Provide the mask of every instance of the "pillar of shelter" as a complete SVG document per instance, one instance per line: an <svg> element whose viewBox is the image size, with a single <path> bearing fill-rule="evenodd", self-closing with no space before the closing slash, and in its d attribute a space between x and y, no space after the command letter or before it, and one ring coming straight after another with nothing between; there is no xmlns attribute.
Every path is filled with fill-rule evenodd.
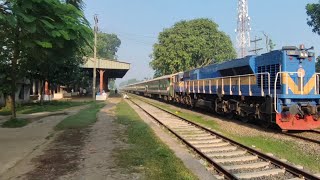
<svg viewBox="0 0 320 180"><path fill-rule="evenodd" d="M104 73L105 71L104 70L100 70L99 72L100 76L100 94L102 94L104 86Z"/></svg>
<svg viewBox="0 0 320 180"><path fill-rule="evenodd" d="M41 81L39 79L37 89L37 95L40 96L42 94L41 89Z"/></svg>
<svg viewBox="0 0 320 180"><path fill-rule="evenodd" d="M48 81L45 81L45 95L50 95L49 85Z"/></svg>
<svg viewBox="0 0 320 180"><path fill-rule="evenodd" d="M32 88L32 95L36 95L36 80L33 80L33 81L32 85L33 83Z"/></svg>

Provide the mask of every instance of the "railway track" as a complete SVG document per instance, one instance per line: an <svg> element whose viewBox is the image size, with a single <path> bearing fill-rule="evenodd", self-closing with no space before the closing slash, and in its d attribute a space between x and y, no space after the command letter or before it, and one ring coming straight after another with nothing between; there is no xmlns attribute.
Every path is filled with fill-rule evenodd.
<svg viewBox="0 0 320 180"><path fill-rule="evenodd" d="M291 137L299 139L310 142L315 143L319 145L320 145L320 132L315 130L309 130L311 131L299 132L294 132L296 133L290 132L283 132L283 134L284 134Z"/></svg>
<svg viewBox="0 0 320 180"><path fill-rule="evenodd" d="M133 100L129 100L138 107L182 141L185 145L189 147L209 163L214 166L215 170L219 172L218 178L225 179L304 179L320 179L320 178L296 167L281 161L271 156L267 155L249 147L245 146L207 128L203 127L166 110L149 103L137 99Z"/></svg>
<svg viewBox="0 0 320 180"><path fill-rule="evenodd" d="M320 129L318 130L312 130L301 132L281 132L283 135L290 136L290 137L302 140L309 142L311 142L320 145L320 133ZM198 113L200 113L217 118L226 118L224 117L215 115L206 111L203 111L203 109L195 109L197 110L192 110ZM272 129L275 133L279 133L279 130L277 129ZM181 108L190 110L190 109L180 106L179 107ZM258 126L250 123L250 125L257 127ZM311 136L313 135L310 136L311 133L315 135ZM316 138L317 133L319 136L317 137ZM310 134L307 134L305 133L309 133ZM135 94L134 96L136 96ZM165 101L164 103L166 103ZM228 120L230 120L229 118ZM260 126L259 128L261 128Z"/></svg>

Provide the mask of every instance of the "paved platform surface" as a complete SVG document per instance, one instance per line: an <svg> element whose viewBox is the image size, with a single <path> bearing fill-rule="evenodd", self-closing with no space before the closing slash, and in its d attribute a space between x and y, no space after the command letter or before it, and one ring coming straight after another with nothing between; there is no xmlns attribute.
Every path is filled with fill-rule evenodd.
<svg viewBox="0 0 320 180"><path fill-rule="evenodd" d="M0 128L0 178L1 180L1 175L9 169L13 167L36 149L47 141L46 138L54 132L53 128L62 120L67 117L76 113L88 105L83 105L85 106L80 106L69 108L64 111L52 113L48 113L46 112L42 113L38 113L27 115L22 115L18 117L39 118L40 119L31 123L24 127L20 128ZM50 117L44 117L48 115Z"/></svg>

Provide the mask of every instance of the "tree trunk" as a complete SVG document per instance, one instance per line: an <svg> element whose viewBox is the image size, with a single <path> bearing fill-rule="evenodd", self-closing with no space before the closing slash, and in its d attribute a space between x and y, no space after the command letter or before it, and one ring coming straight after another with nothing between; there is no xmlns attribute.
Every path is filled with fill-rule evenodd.
<svg viewBox="0 0 320 180"><path fill-rule="evenodd" d="M17 63L19 55L19 47L18 40L16 39L14 47L13 58L12 57L11 74L11 95L10 93L12 103L11 105L11 109L12 119L15 119L16 117L16 88L17 70Z"/></svg>
<svg viewBox="0 0 320 180"><path fill-rule="evenodd" d="M41 94L40 100L40 104L43 105L45 92L44 93L45 89L44 86L45 88L45 81L40 81L41 83L40 82L41 86L40 88L41 92L40 94Z"/></svg>
<svg viewBox="0 0 320 180"><path fill-rule="evenodd" d="M19 19L17 16L17 24L15 28L15 37L14 41L13 54L11 62L11 100L12 100L11 109L12 119L15 119L16 117L16 95L15 97L16 91L16 87L17 71L18 61L20 54L20 32ZM20 5L22 3L18 1L18 5Z"/></svg>
<svg viewBox="0 0 320 180"><path fill-rule="evenodd" d="M5 95L5 107L3 108L11 110L12 104L12 100L10 95Z"/></svg>

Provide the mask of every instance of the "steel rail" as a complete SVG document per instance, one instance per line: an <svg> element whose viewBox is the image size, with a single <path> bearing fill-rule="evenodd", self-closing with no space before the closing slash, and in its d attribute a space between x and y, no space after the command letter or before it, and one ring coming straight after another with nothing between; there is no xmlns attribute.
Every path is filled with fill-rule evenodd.
<svg viewBox="0 0 320 180"><path fill-rule="evenodd" d="M231 139L209 129L191 121L177 115L167 110L157 106L151 103L141 100L142 101L150 105L168 113L178 118L191 124L195 126L227 141L236 146L240 147L248 152L252 154L257 155L262 159L271 163L281 168L285 168L286 170L287 171L301 178L313 180L320 180L320 178L316 176L298 168L273 157L265 154L261 152L249 147L239 143Z"/></svg>
<svg viewBox="0 0 320 180"><path fill-rule="evenodd" d="M314 143L319 144L320 146L320 141L318 140L313 139L301 136L300 136L286 132L283 132L284 136L285 135L299 139L300 139ZM311 132L316 132L319 133L317 131L308 131Z"/></svg>
<svg viewBox="0 0 320 180"><path fill-rule="evenodd" d="M216 169L216 170L221 173L226 177L224 178L231 179L239 179L231 173L220 165L213 160L211 159L199 150L194 146L187 141L179 135L164 124L154 116L139 105L130 99L128 100L138 107L151 117L153 119L163 126L164 127L178 138L189 147L190 147L195 151L202 157L212 164Z"/></svg>
<svg viewBox="0 0 320 180"><path fill-rule="evenodd" d="M309 131L315 133L320 134L320 129L317 130L315 129Z"/></svg>

